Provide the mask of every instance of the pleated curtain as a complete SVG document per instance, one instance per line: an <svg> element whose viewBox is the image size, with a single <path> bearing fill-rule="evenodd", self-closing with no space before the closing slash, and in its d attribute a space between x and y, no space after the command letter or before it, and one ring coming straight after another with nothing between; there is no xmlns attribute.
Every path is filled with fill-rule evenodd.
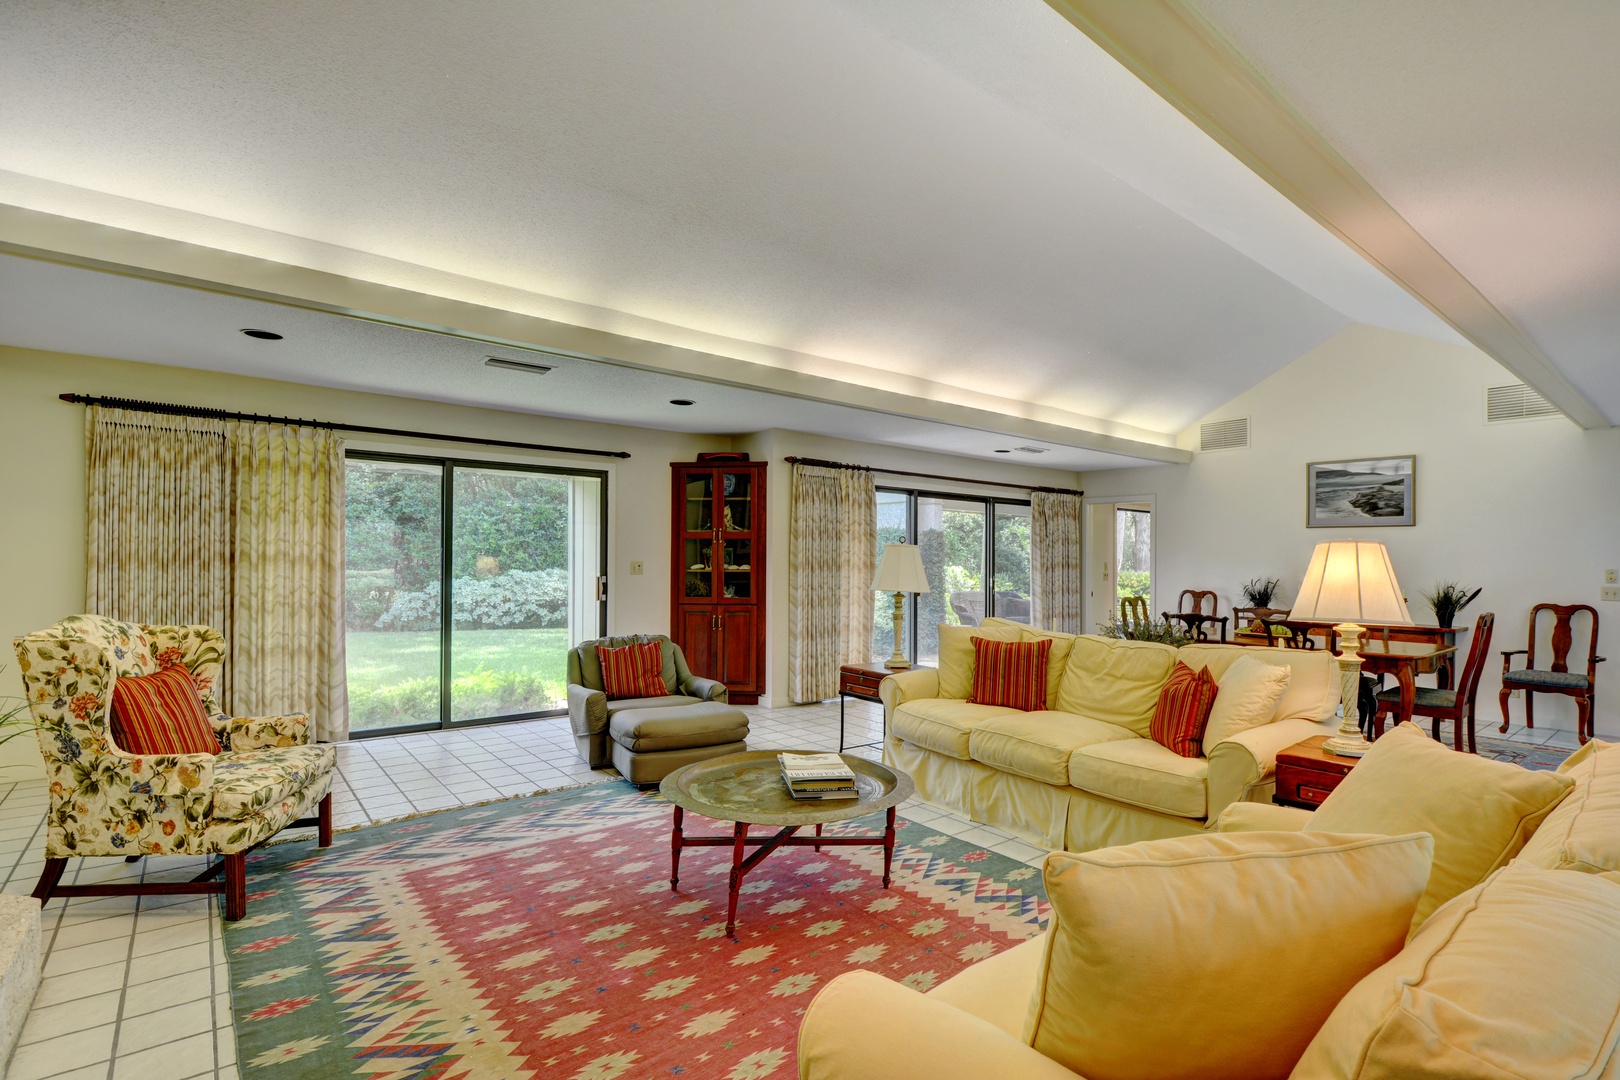
<svg viewBox="0 0 1620 1080"><path fill-rule="evenodd" d="M1082 501L1079 495L1034 491L1031 496L1031 546L1032 622L1036 627L1070 633L1082 633L1084 576L1082 561Z"/></svg>
<svg viewBox="0 0 1620 1080"><path fill-rule="evenodd" d="M792 467L789 555L788 697L800 703L824 700L837 694L839 666L871 661L875 601L871 586L876 567L876 491L871 472L796 464Z"/></svg>
<svg viewBox="0 0 1620 1080"><path fill-rule="evenodd" d="M206 624L224 633L228 649L220 691L223 708L239 717L307 712L321 741L346 740L348 725L343 624L344 464L342 440L329 430L261 423L189 418L92 406L87 409L87 611L127 621L157 625Z"/></svg>

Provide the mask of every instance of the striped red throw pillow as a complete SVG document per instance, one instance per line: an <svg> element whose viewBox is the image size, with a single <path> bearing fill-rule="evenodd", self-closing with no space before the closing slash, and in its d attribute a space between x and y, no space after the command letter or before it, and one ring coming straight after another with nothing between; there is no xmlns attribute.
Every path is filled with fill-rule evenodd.
<svg viewBox="0 0 1620 1080"><path fill-rule="evenodd" d="M115 681L111 719L111 735L114 745L128 753L140 755L204 753L219 754L222 748L208 721L194 677L184 665L175 664L151 675L118 677Z"/></svg>
<svg viewBox="0 0 1620 1080"><path fill-rule="evenodd" d="M1152 739L1183 757L1194 758L1201 756L1203 736L1218 689L1217 684L1207 668L1194 670L1178 660L1161 693L1150 725Z"/></svg>
<svg viewBox="0 0 1620 1080"><path fill-rule="evenodd" d="M975 652L974 679L969 701L973 703L1000 706L1026 711L1045 711L1046 687L1051 638L1028 642L999 641L975 637L973 641Z"/></svg>
<svg viewBox="0 0 1620 1080"><path fill-rule="evenodd" d="M662 677L662 659L660 643L653 641L614 648L597 646L596 650L601 668L606 696L611 699L657 697L670 693Z"/></svg>

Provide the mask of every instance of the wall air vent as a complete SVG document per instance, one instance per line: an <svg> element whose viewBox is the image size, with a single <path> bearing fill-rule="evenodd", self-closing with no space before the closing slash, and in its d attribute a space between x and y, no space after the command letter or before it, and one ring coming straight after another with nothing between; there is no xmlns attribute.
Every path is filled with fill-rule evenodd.
<svg viewBox="0 0 1620 1080"><path fill-rule="evenodd" d="M1017 451L1031 454L1042 454L1048 452L1047 448L1035 447L1034 446L1022 445L1015 448Z"/></svg>
<svg viewBox="0 0 1620 1080"><path fill-rule="evenodd" d="M1492 423L1547 418L1561 415L1558 409L1538 392L1523 383L1490 387L1486 391L1486 423Z"/></svg>
<svg viewBox="0 0 1620 1080"><path fill-rule="evenodd" d="M485 365L491 367L521 371L539 375L545 375L553 370L553 366L536 362L490 356L485 358Z"/></svg>
<svg viewBox="0 0 1620 1080"><path fill-rule="evenodd" d="M1246 448L1250 445L1249 420L1248 416L1226 420L1209 422L1200 425L1200 452L1206 452Z"/></svg>

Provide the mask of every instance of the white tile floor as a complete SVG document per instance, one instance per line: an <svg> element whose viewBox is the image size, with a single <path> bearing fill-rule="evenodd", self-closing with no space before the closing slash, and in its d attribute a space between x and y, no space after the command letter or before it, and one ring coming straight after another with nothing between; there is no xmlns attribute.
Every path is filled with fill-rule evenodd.
<svg viewBox="0 0 1620 1080"><path fill-rule="evenodd" d="M42 913L45 976L9 1067L0 1074L12 1080L179 1080L238 1077L219 909L213 897L176 897L53 899ZM461 805L600 781L614 774L587 769L576 755L564 718L341 744L334 810L338 829ZM44 792L38 780L0 783L0 879L6 892L29 893L40 873ZM777 708L750 707L750 748L837 748L838 704ZM914 801L901 809L908 818L1036 866L1046 853L1001 831ZM86 882L152 873L164 879L187 877L203 869L203 859L166 858L127 864L120 860L83 860L70 867L64 882ZM879 738L879 706L850 700L848 742ZM1572 731L1515 729L1507 738L1561 747L1577 745ZM878 757L875 746L852 752Z"/></svg>

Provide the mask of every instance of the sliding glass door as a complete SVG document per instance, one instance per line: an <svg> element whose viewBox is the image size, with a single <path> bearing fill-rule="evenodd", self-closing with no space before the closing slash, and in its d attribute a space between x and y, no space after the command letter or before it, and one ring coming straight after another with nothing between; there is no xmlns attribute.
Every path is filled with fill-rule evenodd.
<svg viewBox="0 0 1620 1080"><path fill-rule="evenodd" d="M918 664L937 664L939 624L972 626L991 616L1022 622L1030 622L1030 508L1028 503L932 493L884 489L877 492L877 540L879 557L886 543L917 543L931 592L906 597L906 655ZM892 594L874 595L876 622L873 653L875 662L889 658L893 649Z"/></svg>
<svg viewBox="0 0 1620 1080"><path fill-rule="evenodd" d="M355 453L348 460L347 635L351 730L356 734L528 717L561 711L566 705L566 651L573 642L601 635L606 609L601 586L605 549L605 475L600 473L571 472L446 459L404 458Z"/></svg>

